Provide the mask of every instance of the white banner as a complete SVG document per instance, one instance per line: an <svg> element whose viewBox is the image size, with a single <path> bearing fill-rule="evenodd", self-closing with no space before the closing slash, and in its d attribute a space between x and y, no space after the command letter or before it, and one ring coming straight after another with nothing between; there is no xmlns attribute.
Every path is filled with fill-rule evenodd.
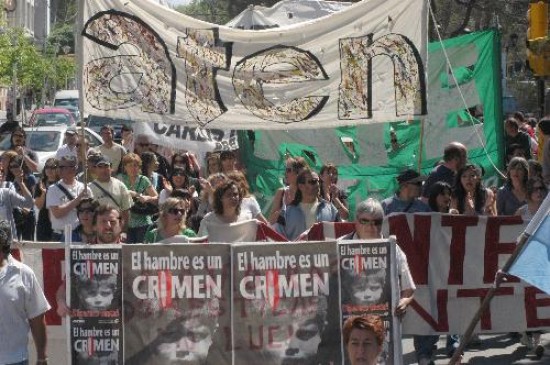
<svg viewBox="0 0 550 365"><path fill-rule="evenodd" d="M83 114L116 116L141 121L225 129L266 129L317 128L402 120L426 114L427 7L425 0L365 0L337 13L313 21L281 28L259 31L247 31L206 23L186 16L148 0L81 0L82 16L79 32L83 35L79 55L82 74L81 90Z"/></svg>
<svg viewBox="0 0 550 365"><path fill-rule="evenodd" d="M441 333L462 334L469 324L485 295L492 286L498 269L504 266L516 246L516 240L526 225L519 216L503 216L497 217L430 214L399 214L388 217L389 232L397 236L398 243L407 256L412 275L417 287L411 309L403 319L403 334L420 334ZM488 310L483 314L475 332L480 333L501 333L543 329L550 327L550 303L547 296L537 289L510 276L507 282L503 283L497 291Z"/></svg>

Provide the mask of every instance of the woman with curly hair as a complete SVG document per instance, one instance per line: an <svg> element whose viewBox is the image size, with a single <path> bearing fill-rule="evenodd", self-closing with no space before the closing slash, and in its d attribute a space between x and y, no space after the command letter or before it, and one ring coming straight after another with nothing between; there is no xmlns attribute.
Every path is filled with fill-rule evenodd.
<svg viewBox="0 0 550 365"><path fill-rule="evenodd" d="M243 198L243 194L237 183L232 180L227 180L214 190L213 211L205 215L200 224L198 235L200 236L204 236L208 235L208 224L211 223L220 225L225 224L235 223L235 222L247 220L247 216L241 215L241 205Z"/></svg>

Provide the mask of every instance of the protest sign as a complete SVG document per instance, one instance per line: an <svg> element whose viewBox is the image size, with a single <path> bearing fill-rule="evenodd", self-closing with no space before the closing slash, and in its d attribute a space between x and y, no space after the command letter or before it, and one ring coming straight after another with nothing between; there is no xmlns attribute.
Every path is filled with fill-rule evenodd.
<svg viewBox="0 0 550 365"><path fill-rule="evenodd" d="M328 332L327 323L338 323L337 297L339 298L336 250L336 242L320 242L303 244L233 244L232 249L233 271L232 282L234 364L261 364L265 365L296 364L318 364L320 352L340 359L339 324L336 329L335 335L324 348L321 341ZM329 303L331 299L335 300L333 310L329 310ZM331 321L328 316L335 316Z"/></svg>
<svg viewBox="0 0 550 365"><path fill-rule="evenodd" d="M386 336L378 363L382 365L394 365L402 363L401 348L401 334L399 321L394 318L395 304L399 294L396 265L396 252L394 243L387 240L365 241L361 242L355 241L343 241L338 244L340 274L342 323L351 316L360 316L368 314L376 315L382 318L386 332ZM349 359L345 358L348 364Z"/></svg>
<svg viewBox="0 0 550 365"><path fill-rule="evenodd" d="M154 365L187 363L231 364L230 297L230 257L229 246L225 244L181 244L169 245L124 245L123 253L125 313L124 320L125 342L125 363L131 365L147 364Z"/></svg>
<svg viewBox="0 0 550 365"><path fill-rule="evenodd" d="M71 364L85 364L122 363L123 358L122 345L123 341L122 328L122 279L121 248L117 244L109 247L93 246L71 246L69 253L68 272L69 299L71 310L71 315L68 322L70 339Z"/></svg>

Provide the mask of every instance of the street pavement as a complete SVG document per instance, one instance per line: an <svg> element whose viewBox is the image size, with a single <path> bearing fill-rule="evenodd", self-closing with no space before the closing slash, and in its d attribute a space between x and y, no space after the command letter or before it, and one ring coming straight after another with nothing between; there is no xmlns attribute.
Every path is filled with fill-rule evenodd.
<svg viewBox="0 0 550 365"><path fill-rule="evenodd" d="M541 343L545 348L545 352L541 359L536 359L535 355L527 350L527 348L519 343L519 339L513 339L507 334L480 335L482 344L468 347L465 352L462 364L477 365L494 365L523 364L536 365L543 364L550 365L550 333L541 335ZM414 351L412 336L406 336L403 340L404 365L411 365L417 363ZM448 364L450 359L446 356L445 347L446 336L441 336L437 345L438 347L434 361L436 365L444 365Z"/></svg>

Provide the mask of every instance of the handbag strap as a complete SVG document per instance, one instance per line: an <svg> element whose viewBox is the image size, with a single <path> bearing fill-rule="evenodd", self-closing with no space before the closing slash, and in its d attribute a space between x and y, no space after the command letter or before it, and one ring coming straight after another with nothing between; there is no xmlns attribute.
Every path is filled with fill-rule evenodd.
<svg viewBox="0 0 550 365"><path fill-rule="evenodd" d="M73 200L76 198L59 182L57 182L56 185L59 189L60 190L66 195L69 200Z"/></svg>
<svg viewBox="0 0 550 365"><path fill-rule="evenodd" d="M98 188L102 193L110 198L116 205L120 210L120 206L118 203L109 192L102 187L95 181L93 181L92 184Z"/></svg>

